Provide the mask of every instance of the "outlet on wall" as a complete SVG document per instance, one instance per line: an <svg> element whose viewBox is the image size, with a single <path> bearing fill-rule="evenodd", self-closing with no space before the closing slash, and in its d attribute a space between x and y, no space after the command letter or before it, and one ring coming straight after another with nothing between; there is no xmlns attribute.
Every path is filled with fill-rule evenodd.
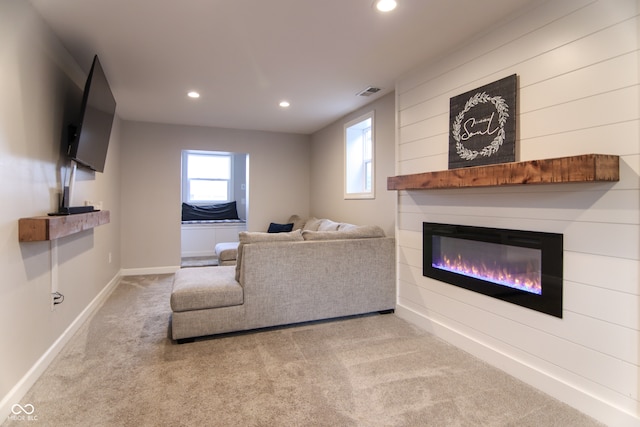
<svg viewBox="0 0 640 427"><path fill-rule="evenodd" d="M112 262L112 254L113 253L109 252L108 257L108 263L111 264Z"/></svg>

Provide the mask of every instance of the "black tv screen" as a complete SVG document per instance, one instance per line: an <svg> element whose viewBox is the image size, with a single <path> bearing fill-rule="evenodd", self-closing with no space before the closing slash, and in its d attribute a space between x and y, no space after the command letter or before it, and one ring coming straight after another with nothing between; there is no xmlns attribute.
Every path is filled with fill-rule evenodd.
<svg viewBox="0 0 640 427"><path fill-rule="evenodd" d="M116 106L115 100L97 55L93 59L92 66L85 85L82 102L79 122L72 125L71 138L68 149L68 157L82 165L100 173L104 171L108 147Z"/></svg>

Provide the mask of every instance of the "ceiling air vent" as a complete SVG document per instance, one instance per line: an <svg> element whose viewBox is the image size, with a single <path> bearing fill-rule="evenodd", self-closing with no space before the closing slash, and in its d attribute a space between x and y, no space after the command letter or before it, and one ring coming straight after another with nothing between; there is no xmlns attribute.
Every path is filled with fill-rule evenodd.
<svg viewBox="0 0 640 427"><path fill-rule="evenodd" d="M371 86L356 94L358 95L356 96L369 96L374 94L380 91L382 89L375 87L371 87Z"/></svg>

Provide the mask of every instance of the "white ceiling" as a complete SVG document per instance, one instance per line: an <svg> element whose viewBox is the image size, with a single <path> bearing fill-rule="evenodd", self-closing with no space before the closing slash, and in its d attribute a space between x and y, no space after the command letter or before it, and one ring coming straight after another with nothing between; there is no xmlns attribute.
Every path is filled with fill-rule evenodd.
<svg viewBox="0 0 640 427"><path fill-rule="evenodd" d="M456 47L530 4L534 0L398 0L399 8L388 14L381 14L372 7L373 0L30 0L83 69L88 72L94 54L98 54L114 92L119 117L130 120L310 134L322 128L348 113L394 90L395 80L414 67ZM368 85L384 89L371 97L355 96ZM194 101L185 95L190 90L198 90L202 97ZM292 106L283 111L277 104L283 99L289 100Z"/></svg>

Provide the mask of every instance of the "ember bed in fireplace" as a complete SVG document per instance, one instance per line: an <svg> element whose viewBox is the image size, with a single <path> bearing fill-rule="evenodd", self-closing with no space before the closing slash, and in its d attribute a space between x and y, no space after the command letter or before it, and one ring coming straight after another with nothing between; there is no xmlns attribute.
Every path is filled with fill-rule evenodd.
<svg viewBox="0 0 640 427"><path fill-rule="evenodd" d="M562 317L563 234L455 225L423 222L423 275L451 284L558 317Z"/></svg>

